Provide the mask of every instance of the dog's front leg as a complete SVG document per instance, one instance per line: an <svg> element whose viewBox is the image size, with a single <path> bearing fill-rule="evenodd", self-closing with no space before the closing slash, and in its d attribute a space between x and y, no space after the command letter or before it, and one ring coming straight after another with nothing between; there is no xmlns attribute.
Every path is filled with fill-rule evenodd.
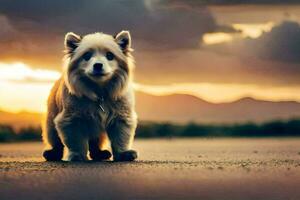
<svg viewBox="0 0 300 200"><path fill-rule="evenodd" d="M55 124L58 131L59 135L67 149L68 149L67 160L70 161L83 161L87 160L88 142L85 131L83 127L82 120L79 118L74 117L63 112L63 113L59 114L55 119Z"/></svg>
<svg viewBox="0 0 300 200"><path fill-rule="evenodd" d="M107 132L110 140L113 153L114 161L132 161L136 159L137 157L137 152L133 150L131 150L132 143L134 138L136 126L136 122L135 120L131 120L120 118L122 117L117 117L109 126L107 129Z"/></svg>
<svg viewBox="0 0 300 200"><path fill-rule="evenodd" d="M95 161L100 161L109 159L112 155L111 154L108 150L99 149L99 146L102 141L101 142L99 138L94 138L89 140L89 147L90 157ZM100 139L103 140L103 139L104 138Z"/></svg>

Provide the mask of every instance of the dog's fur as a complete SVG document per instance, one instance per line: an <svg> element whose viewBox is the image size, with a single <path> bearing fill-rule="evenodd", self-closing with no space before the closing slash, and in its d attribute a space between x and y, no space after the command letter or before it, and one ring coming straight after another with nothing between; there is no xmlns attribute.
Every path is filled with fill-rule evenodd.
<svg viewBox="0 0 300 200"><path fill-rule="evenodd" d="M134 66L133 59L131 55L131 38L128 31L122 31L114 37L103 33L97 33L81 36L71 33L66 34L65 39L65 50L66 54L64 70L62 76L55 84L51 91L48 101L48 109L46 121L43 133L43 139L47 146L43 154L45 159L49 161L62 160L64 145L68 150L67 160L72 161L80 161L87 160L87 152L90 151L90 157L94 160L103 160L108 159L112 156L109 151L100 148L107 137L102 137L101 134L106 133L110 141L115 162L116 161L131 161L137 158L137 153L131 147L134 136L137 123L137 119L134 107L134 95L132 85L132 71ZM95 67L96 62L102 64L101 72L100 76Z"/></svg>

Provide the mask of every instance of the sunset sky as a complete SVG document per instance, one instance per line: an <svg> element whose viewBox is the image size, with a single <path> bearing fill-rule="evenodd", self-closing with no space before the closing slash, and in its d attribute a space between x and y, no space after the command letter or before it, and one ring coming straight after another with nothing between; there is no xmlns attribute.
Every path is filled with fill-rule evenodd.
<svg viewBox="0 0 300 200"><path fill-rule="evenodd" d="M62 68L63 44L64 33L71 31L80 34L85 34L97 31L114 34L124 29L130 30L133 40L134 55L136 59L135 86L137 90L159 95L175 93L191 94L212 102L226 102L233 101L246 96L273 101L286 100L300 101L300 2L293 1L289 4L276 4L276 0L267 4L246 4L253 1L236 1L240 4L227 4L220 0L218 4L202 3L211 1L171 0L136 0L126 1L116 0L92 1L72 0L54 0L50 1L30 0L23 1L11 0L0 0L0 110L6 110L15 112L23 110L39 112L45 111L46 99L52 84L59 77Z"/></svg>

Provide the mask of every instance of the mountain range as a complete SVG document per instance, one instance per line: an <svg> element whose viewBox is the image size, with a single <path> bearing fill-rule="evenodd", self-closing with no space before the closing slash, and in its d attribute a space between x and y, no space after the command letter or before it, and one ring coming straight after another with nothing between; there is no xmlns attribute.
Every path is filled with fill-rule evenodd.
<svg viewBox="0 0 300 200"><path fill-rule="evenodd" d="M227 103L212 103L191 95L181 94L174 94L162 96L157 96L146 93L138 92L136 94L136 108L140 121L164 121L176 123L186 123L190 122L203 123L232 123L255 122L257 123L274 120L281 119L281 120L300 117L300 103L295 101L281 101L275 102L255 99L248 97ZM13 113L2 111L0 111L0 124L9 124L17 128L29 126L37 126L40 124L43 115L40 113L33 113L27 112Z"/></svg>
<svg viewBox="0 0 300 200"><path fill-rule="evenodd" d="M158 121L165 121L185 123L186 122L213 123L231 123L254 122L258 123L278 119L287 119L300 117L300 103L295 101L283 101L275 102L255 99L248 97L240 99L239 100L227 103L212 103L191 95L179 94L175 94L163 96L156 96L144 93L139 93L136 95L137 111L141 120Z"/></svg>

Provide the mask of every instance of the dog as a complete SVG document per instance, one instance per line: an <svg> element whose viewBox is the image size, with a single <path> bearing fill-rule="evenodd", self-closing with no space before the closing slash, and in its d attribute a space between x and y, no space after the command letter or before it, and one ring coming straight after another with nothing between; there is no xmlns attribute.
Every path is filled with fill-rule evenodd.
<svg viewBox="0 0 300 200"><path fill-rule="evenodd" d="M58 161L63 159L64 146L68 149L66 159L69 161L83 161L88 160L88 151L91 159L97 161L108 160L113 155L113 161L134 161L137 157L137 152L131 149L137 123L137 116L134 109L135 105L132 76L134 65L134 60L131 54L132 50L131 45L131 37L129 31L122 31L114 36L99 32L81 36L72 32L65 34L65 63L62 75L59 80L55 83L49 95L46 119L44 124L43 135L43 140L46 146L43 156L47 161ZM112 153L102 148L103 144L107 142L107 137L110 141Z"/></svg>

